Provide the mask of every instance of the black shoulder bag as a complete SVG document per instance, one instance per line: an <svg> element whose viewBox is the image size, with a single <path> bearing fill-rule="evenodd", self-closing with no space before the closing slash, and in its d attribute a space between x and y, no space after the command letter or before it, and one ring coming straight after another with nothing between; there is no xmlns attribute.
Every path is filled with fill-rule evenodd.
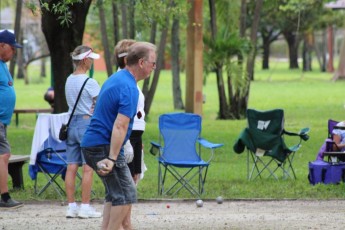
<svg viewBox="0 0 345 230"><path fill-rule="evenodd" d="M67 124L62 124L61 129L60 127L59 138L62 142L63 141L67 139L67 133L70 122L76 108L77 104L79 100L84 87L86 84L86 83L89 79L88 77L84 82L80 90L75 104L73 108L72 112L70 116Z"/></svg>

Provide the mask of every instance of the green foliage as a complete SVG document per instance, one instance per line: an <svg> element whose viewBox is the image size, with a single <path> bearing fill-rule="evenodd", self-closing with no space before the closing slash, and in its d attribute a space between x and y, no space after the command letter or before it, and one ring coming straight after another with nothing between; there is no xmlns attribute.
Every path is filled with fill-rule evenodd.
<svg viewBox="0 0 345 230"><path fill-rule="evenodd" d="M229 31L234 32L239 30L239 21L240 15L241 1L237 0L230 1L226 0L216 0L217 18L217 23L218 27L223 25L227 27Z"/></svg>
<svg viewBox="0 0 345 230"><path fill-rule="evenodd" d="M324 6L324 0L281 0L277 11L279 15L280 20L278 21L280 25L280 29L283 30L291 29L292 28L303 31L314 28L325 18L319 17L327 13L327 9Z"/></svg>
<svg viewBox="0 0 345 230"><path fill-rule="evenodd" d="M136 6L136 10L140 13L138 15L144 16L143 17L143 21L150 25L151 25L153 21L155 21L159 24L164 27L167 26L166 23L166 17L167 15L172 18L174 17L181 18L179 17L185 18L189 9L190 9L190 5L187 1L181 0L171 0L167 1L155 0L148 1L142 0L140 0Z"/></svg>
<svg viewBox="0 0 345 230"><path fill-rule="evenodd" d="M222 29L214 41L212 38L204 36L204 43L206 47L205 58L205 64L208 69L213 69L217 64L224 65L228 64L232 59L238 55L246 56L249 52L252 47L249 40L239 37L238 33L234 32L232 33L226 29L220 28Z"/></svg>
<svg viewBox="0 0 345 230"><path fill-rule="evenodd" d="M60 1L57 3L50 4L49 1L44 0L40 0L38 6L36 1L31 0L26 2L25 1L25 6L29 9L31 10L34 15L38 13L39 9L40 8L45 9L43 10L49 11L57 15L57 19L59 20L61 25L66 26L68 27L72 20L71 21L72 16L70 11L70 7L77 3L81 3L84 1L80 0L66 0Z"/></svg>

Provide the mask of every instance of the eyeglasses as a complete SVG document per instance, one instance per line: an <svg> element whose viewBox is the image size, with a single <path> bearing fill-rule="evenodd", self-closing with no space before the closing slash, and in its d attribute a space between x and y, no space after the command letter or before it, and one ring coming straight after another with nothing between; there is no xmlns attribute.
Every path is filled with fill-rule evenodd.
<svg viewBox="0 0 345 230"><path fill-rule="evenodd" d="M147 62L152 64L152 67L156 67L156 62L151 62L147 60L144 60Z"/></svg>

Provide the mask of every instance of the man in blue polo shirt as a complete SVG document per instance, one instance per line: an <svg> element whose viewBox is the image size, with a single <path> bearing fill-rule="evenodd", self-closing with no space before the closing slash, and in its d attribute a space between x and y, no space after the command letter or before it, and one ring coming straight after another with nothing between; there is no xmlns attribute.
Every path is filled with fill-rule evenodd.
<svg viewBox="0 0 345 230"><path fill-rule="evenodd" d="M7 139L7 126L10 124L14 109L16 100L16 96L15 91L13 85L13 79L7 67L6 62L12 59L16 51L16 48L22 48L22 46L16 43L15 36L13 33L7 30L0 31L0 191L1 193L0 208L18 208L24 205L20 202L16 201L12 199L8 191L8 166L11 150L9 143Z"/></svg>
<svg viewBox="0 0 345 230"><path fill-rule="evenodd" d="M131 229L130 218L130 211L131 205L137 201L136 188L129 169L124 157L123 146L130 136L134 118L137 112L138 96L137 81L147 78L155 68L156 58L156 48L153 44L145 42L137 42L129 47L125 68L109 77L103 85L99 94L93 115L91 119L89 127L85 133L81 144L86 163L94 169L100 177L105 187L106 194L103 215L102 229Z"/></svg>

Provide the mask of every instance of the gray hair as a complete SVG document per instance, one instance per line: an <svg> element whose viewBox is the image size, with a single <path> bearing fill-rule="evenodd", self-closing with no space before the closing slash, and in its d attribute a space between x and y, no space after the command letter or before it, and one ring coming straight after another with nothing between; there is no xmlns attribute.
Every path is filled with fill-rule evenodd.
<svg viewBox="0 0 345 230"><path fill-rule="evenodd" d="M128 51L127 60L127 65L129 66L134 65L138 63L139 59L143 58L144 59L148 59L149 57L150 52L156 52L156 47L154 44L147 42L137 42L135 43L129 47Z"/></svg>

